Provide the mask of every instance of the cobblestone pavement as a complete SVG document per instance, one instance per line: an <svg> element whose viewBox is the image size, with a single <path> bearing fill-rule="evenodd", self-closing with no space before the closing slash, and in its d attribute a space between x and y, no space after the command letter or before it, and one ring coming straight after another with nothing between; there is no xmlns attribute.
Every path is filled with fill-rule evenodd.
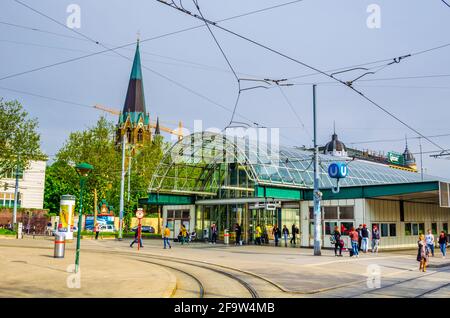
<svg viewBox="0 0 450 318"><path fill-rule="evenodd" d="M0 239L0 297L450 297L450 261L439 256L430 259L430 265L426 273L419 272L414 251L386 252L377 255L363 254L358 258L350 258L346 253L344 257L335 257L333 251L324 249L321 257L312 255L312 249L259 246L231 246L194 243L183 245L172 243L173 249L163 249L161 239L144 240L144 247L138 251L136 245L131 249L128 241L102 240L82 240L80 261L81 273L79 281L70 270L75 258L75 242L66 243L66 255L64 259L53 259L53 239L36 239L28 238L22 240ZM76 286L80 281L80 288L70 288Z"/></svg>

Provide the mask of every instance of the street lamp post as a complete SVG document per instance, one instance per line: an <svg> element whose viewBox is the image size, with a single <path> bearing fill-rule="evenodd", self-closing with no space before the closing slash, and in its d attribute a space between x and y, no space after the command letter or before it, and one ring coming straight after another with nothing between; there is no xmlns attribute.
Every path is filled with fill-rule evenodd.
<svg viewBox="0 0 450 318"><path fill-rule="evenodd" d="M86 180L89 174L93 168L93 166L87 163L79 163L75 168L77 172L80 177L80 191L79 214L78 224L77 241L76 253L75 266L75 272L77 273L79 270L79 263L80 243L81 238L82 218L82 214L83 194L83 190L85 183Z"/></svg>

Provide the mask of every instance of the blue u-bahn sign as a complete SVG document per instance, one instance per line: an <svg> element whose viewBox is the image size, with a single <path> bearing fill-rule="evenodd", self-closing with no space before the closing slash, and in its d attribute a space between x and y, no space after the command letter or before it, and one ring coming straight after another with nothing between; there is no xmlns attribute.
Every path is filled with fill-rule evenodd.
<svg viewBox="0 0 450 318"><path fill-rule="evenodd" d="M339 163L331 163L328 168L328 173L330 178L339 179L345 178L347 176L348 172L348 168L346 163L341 163L337 162Z"/></svg>

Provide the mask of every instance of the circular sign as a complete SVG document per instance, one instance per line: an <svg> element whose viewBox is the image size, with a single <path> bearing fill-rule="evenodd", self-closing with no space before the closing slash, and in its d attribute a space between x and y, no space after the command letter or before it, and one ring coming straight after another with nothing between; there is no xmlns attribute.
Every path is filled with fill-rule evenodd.
<svg viewBox="0 0 450 318"><path fill-rule="evenodd" d="M328 172L330 178L340 179L346 177L348 173L348 168L346 164L344 163L333 163L329 165Z"/></svg>
<svg viewBox="0 0 450 318"><path fill-rule="evenodd" d="M138 219L142 219L144 217L144 213L143 209L139 209L135 212L137 213L135 214Z"/></svg>

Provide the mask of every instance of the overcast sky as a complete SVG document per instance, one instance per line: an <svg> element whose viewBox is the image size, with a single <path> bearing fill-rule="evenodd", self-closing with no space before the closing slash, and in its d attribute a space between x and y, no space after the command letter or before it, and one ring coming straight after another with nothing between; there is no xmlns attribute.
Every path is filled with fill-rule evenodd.
<svg viewBox="0 0 450 318"><path fill-rule="evenodd" d="M440 0L306 0L290 5L224 22L221 25L258 41L322 70L329 70L401 56L450 43L450 8ZM147 69L143 69L147 109L153 121L159 115L162 124L175 127L179 119L188 127L193 127L194 120L203 120L204 126L222 128L229 122L236 95L236 80L206 28L201 28L141 43L142 64L229 109L224 109L170 82ZM87 106L99 103L118 110L123 107L132 62L109 52L28 74L0 80L0 95L7 99L18 99L32 116L39 119L43 151L52 156L62 146L69 133L93 125L102 113ZM424 135L450 134L450 46L407 58L364 78L353 85ZM108 46L122 45L135 41L138 32L146 39L202 23L154 0L44 0L38 1L20 0L65 24L68 6L74 3L81 7L81 27L78 31ZM0 5L0 69L0 78L13 74L103 50L101 46L95 44L11 0L1 0ZM381 151L403 151L405 134L409 137L409 146L414 153L420 150L417 135L342 85L319 84L317 91L319 144L325 144L330 138L335 120L338 136L346 145ZM298 119L277 87L243 92L236 112L268 127L281 127L281 143L288 145L311 145L312 121L312 85L296 85L282 89L297 113ZM283 79L309 74L311 70L217 29L213 29L231 63L241 77ZM199 0L203 13L209 20L218 20L290 1L271 0ZM424 157L424 167L427 173L450 178L450 161L432 159L427 153ZM367 7L377 3L381 10L381 28L367 27ZM320 75L291 79L290 84L330 82L330 78ZM79 106L12 91L4 88L75 102ZM432 139L445 149L450 148L450 136ZM363 73L356 72L336 75L343 80L354 79ZM439 77L387 80L393 78L426 75L448 75ZM134 45L118 51L132 59L134 53ZM10 23L52 32L56 35L3 24ZM436 146L422 139L423 151L436 150ZM401 140L353 145L350 143L387 139ZM184 0L185 7L193 11L192 1ZM366 65L380 68L388 62ZM113 114L108 119L116 120Z"/></svg>

